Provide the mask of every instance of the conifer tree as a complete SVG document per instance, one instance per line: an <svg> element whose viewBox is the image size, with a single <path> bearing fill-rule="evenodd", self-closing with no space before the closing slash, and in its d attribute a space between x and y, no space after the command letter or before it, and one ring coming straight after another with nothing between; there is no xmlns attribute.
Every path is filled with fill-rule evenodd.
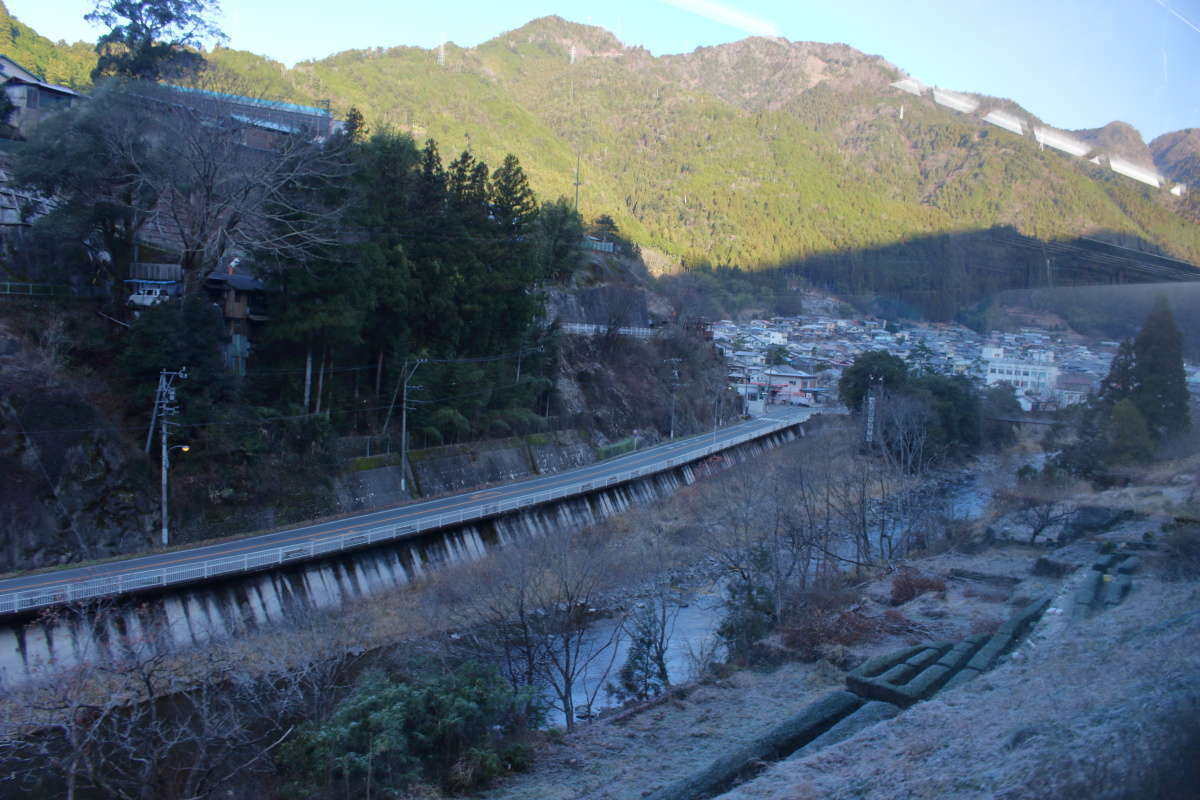
<svg viewBox="0 0 1200 800"><path fill-rule="evenodd" d="M1153 453L1154 443L1150 430L1145 419L1131 399L1127 398L1117 403L1113 408L1104 427L1105 459L1108 463L1118 464L1137 463L1147 461Z"/></svg>
<svg viewBox="0 0 1200 800"><path fill-rule="evenodd" d="M1138 386L1135 354L1133 340L1125 339L1121 343L1110 365L1109 372L1102 381L1097 396L1097 404L1107 413L1120 401L1134 396Z"/></svg>
<svg viewBox="0 0 1200 800"><path fill-rule="evenodd" d="M1189 400L1183 363L1182 338L1165 297L1159 295L1143 327L1133 343L1134 357L1133 373L1135 381L1131 397L1155 436L1160 439L1167 435L1182 433L1190 427Z"/></svg>
<svg viewBox="0 0 1200 800"><path fill-rule="evenodd" d="M503 235L514 237L520 235L533 220L537 208L535 196L528 184L527 178L516 156L507 154L500 168L493 173L490 191L490 197L494 215Z"/></svg>

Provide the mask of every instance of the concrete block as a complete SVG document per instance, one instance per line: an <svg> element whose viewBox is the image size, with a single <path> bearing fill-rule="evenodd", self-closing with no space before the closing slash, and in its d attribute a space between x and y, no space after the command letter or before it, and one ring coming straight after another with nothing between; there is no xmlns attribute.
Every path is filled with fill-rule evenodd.
<svg viewBox="0 0 1200 800"><path fill-rule="evenodd" d="M968 667L955 674L946 684L943 688L947 691L958 687L967 683L980 675L980 671Z"/></svg>
<svg viewBox="0 0 1200 800"><path fill-rule="evenodd" d="M1117 566L1116 569L1117 573L1126 575L1135 573L1140 566L1140 559L1136 556L1126 556Z"/></svg>
<svg viewBox="0 0 1200 800"><path fill-rule="evenodd" d="M957 644L938 660L937 664L956 670L964 666L981 646L986 636L982 637L973 636Z"/></svg>
<svg viewBox="0 0 1200 800"><path fill-rule="evenodd" d="M931 647L916 654L903 663L914 668L914 670L919 671L936 662L941 656L944 650L935 647Z"/></svg>
<svg viewBox="0 0 1200 800"><path fill-rule="evenodd" d="M859 708L863 701L852 693L837 690L811 704L764 735L720 758L701 771L677 781L647 796L652 800L692 800L697 797L707 797L718 793L734 783L739 776L749 774L759 762L783 758L827 731L836 723Z"/></svg>
<svg viewBox="0 0 1200 800"><path fill-rule="evenodd" d="M1080 582L1072 599L1072 616L1077 619L1081 616L1087 616L1096 600L1096 596L1099 592L1100 586L1104 581L1104 577L1098 572L1088 572Z"/></svg>
<svg viewBox="0 0 1200 800"><path fill-rule="evenodd" d="M787 760L798 759L851 737L860 731L877 723L894 717L902 710L895 704L879 701L869 701L855 711L838 722L827 731L793 753Z"/></svg>
<svg viewBox="0 0 1200 800"><path fill-rule="evenodd" d="M903 663L895 666L875 679L875 682L890 684L896 686L902 685L909 680L920 671L918 667L913 666L907 663Z"/></svg>
<svg viewBox="0 0 1200 800"><path fill-rule="evenodd" d="M861 678L871 678L876 677L897 664L902 663L928 647L927 645L917 645L884 655L870 658L848 674Z"/></svg>
<svg viewBox="0 0 1200 800"><path fill-rule="evenodd" d="M998 657L1006 651L1016 638L1009 634L997 632L968 662L967 667L982 672L990 669Z"/></svg>
<svg viewBox="0 0 1200 800"><path fill-rule="evenodd" d="M1103 602L1106 607L1112 607L1118 605L1124 599L1131 589L1132 585L1132 577L1127 574L1119 574L1111 581L1106 584L1104 589Z"/></svg>
<svg viewBox="0 0 1200 800"><path fill-rule="evenodd" d="M1097 572L1106 572L1113 568L1116 564L1123 556L1116 554L1110 554L1099 559L1093 563L1091 569Z"/></svg>
<svg viewBox="0 0 1200 800"><path fill-rule="evenodd" d="M1059 578L1063 577L1074 570L1075 566L1071 564L1054 560L1048 557L1042 556L1037 559L1032 570L1032 574L1036 576L1041 576Z"/></svg>
<svg viewBox="0 0 1200 800"><path fill-rule="evenodd" d="M954 672L951 668L936 664L923 671L898 690L909 699L910 703L925 699L933 695L950 677Z"/></svg>
<svg viewBox="0 0 1200 800"><path fill-rule="evenodd" d="M1021 609L998 629L998 633L1002 633L1018 637L1041 615L1051 600L1051 596L1045 596L1032 601Z"/></svg>

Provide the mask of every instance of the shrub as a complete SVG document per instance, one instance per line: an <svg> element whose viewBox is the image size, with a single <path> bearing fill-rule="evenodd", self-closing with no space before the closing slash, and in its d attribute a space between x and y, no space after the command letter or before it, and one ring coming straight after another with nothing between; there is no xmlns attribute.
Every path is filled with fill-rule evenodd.
<svg viewBox="0 0 1200 800"><path fill-rule="evenodd" d="M939 577L923 575L913 568L909 567L901 567L893 577L892 584L891 600L894 605L901 605L926 592L944 592L946 588L945 582Z"/></svg>
<svg viewBox="0 0 1200 800"><path fill-rule="evenodd" d="M403 681L376 672L367 674L357 687L327 719L304 724L292 739L279 748L276 760L285 778L286 796L310 797L340 786L351 796L364 796L372 785L380 796L395 796L410 787L429 782L457 792L472 790L504 771L514 761L522 767L528 765L528 756L510 745L531 721L526 718L529 697L514 693L494 669L468 663L449 673Z"/></svg>
<svg viewBox="0 0 1200 800"><path fill-rule="evenodd" d="M801 660L815 660L821 657L821 650L823 646L832 644L850 646L875 639L886 627L879 621L852 611L835 613L818 609L792 619L783 627L782 638L784 645L797 651Z"/></svg>

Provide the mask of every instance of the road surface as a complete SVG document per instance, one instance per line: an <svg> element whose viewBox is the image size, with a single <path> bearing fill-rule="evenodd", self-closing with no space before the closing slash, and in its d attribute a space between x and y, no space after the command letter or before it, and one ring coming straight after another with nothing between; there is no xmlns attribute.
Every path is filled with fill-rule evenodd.
<svg viewBox="0 0 1200 800"><path fill-rule="evenodd" d="M0 614L87 597L113 594L256 569L410 535L414 533L539 503L568 494L602 487L608 482L628 480L632 470L644 475L704 456L711 448L729 446L783 424L801 422L811 416L811 409L771 407L767 415L723 428L715 432L652 447L576 469L444 497L238 539L167 552L153 553L101 564L13 577L0 581Z"/></svg>

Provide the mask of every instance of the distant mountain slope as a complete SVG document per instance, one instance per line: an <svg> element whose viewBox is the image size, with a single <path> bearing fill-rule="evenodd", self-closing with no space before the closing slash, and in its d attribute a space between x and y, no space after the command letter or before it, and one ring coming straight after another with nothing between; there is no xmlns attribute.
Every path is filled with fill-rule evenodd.
<svg viewBox="0 0 1200 800"><path fill-rule="evenodd" d="M1181 257L1200 261L1200 230L1173 212L1173 200L1124 178L968 117L888 87L902 73L885 59L839 45L754 38L678 56L654 57L642 48L625 46L606 30L548 16L470 49L447 45L443 54L409 47L345 52L283 72L274 66L258 70L292 82L291 96L305 101L328 97L340 111L357 105L375 127L386 125L437 139L448 154L469 145L491 163L508 150L520 156L543 196L572 195L577 152L581 162L581 210L588 216L609 212L633 239L690 263L772 265L835 250L872 248L915 236L1008 225L1040 237L1068 237L1102 230L1148 241ZM219 49L212 58L236 71L248 71L255 57ZM1120 139L1120 123L1101 129L1105 142L1118 142L1127 158L1140 138ZM982 98L985 106L1025 114L1013 101Z"/></svg>
<svg viewBox="0 0 1200 800"><path fill-rule="evenodd" d="M1151 151L1138 131L1127 123L1114 120L1101 128L1077 130L1072 132L1074 136L1092 145L1097 149L1105 153L1123 158L1139 166L1154 169L1155 165Z"/></svg>
<svg viewBox="0 0 1200 800"><path fill-rule="evenodd" d="M307 103L329 100L337 114L358 106L373 129L391 128L437 139L447 160L467 146L494 167L508 151L518 155L542 198L574 195L577 162L581 211L590 218L607 212L635 242L670 255L666 263L771 266L834 251L873 249L915 237L1008 225L1037 237L1070 237L1102 231L1148 242L1178 257L1200 262L1200 228L1179 215L1175 198L981 121L889 87L903 73L884 59L841 45L754 38L674 56L655 57L643 48L626 46L606 30L547 16L467 50L448 43L441 51L400 47L348 51L290 68L249 53L219 48L208 55L215 65L265 95ZM980 97L982 111L997 107L1036 121L1011 101ZM1107 136L1123 132L1116 123L1099 130Z"/></svg>
<svg viewBox="0 0 1200 800"><path fill-rule="evenodd" d="M92 45L81 42L69 45L63 42L54 43L11 16L5 4L0 0L0 52L50 82L75 88L85 88L91 85L90 73L96 62L96 55Z"/></svg>
<svg viewBox="0 0 1200 800"><path fill-rule="evenodd" d="M1150 143L1149 148L1153 155L1154 162L1164 175L1173 180L1190 184L1193 190L1200 190L1200 128L1190 128L1159 136Z"/></svg>

